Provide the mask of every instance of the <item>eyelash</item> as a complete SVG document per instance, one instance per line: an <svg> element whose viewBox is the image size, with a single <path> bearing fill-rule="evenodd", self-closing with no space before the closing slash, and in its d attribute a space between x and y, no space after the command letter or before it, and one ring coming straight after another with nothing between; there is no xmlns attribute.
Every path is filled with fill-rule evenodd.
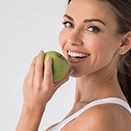
<svg viewBox="0 0 131 131"><path fill-rule="evenodd" d="M100 29L96 26L89 26L88 28L88 26L83 29L86 31L95 32L96 33L100 32ZM73 23L69 22L70 21L66 21L61 23L65 26L63 27L70 28L74 28L74 27ZM68 27L67 25L68 23ZM90 29L92 30L89 30Z"/></svg>
<svg viewBox="0 0 131 131"><path fill-rule="evenodd" d="M61 23L65 26L63 27L70 28L74 28L73 24L71 22L67 21ZM70 27L66 25L69 24L70 24Z"/></svg>
<svg viewBox="0 0 131 131"><path fill-rule="evenodd" d="M95 32L96 33L100 32L100 29L98 27L94 26L89 26L88 29L90 32ZM90 29L92 30L89 30Z"/></svg>

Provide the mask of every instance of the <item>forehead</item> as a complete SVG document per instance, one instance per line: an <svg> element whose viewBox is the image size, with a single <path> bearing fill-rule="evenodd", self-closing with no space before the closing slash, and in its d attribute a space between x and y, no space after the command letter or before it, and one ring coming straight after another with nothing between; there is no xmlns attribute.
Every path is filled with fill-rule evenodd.
<svg viewBox="0 0 131 131"><path fill-rule="evenodd" d="M105 0L72 0L68 6L66 12L69 16L70 15L74 17L77 16L77 17L79 16L80 18L87 17L97 17L103 19L109 19L116 18L115 14L113 9L109 3L104 1Z"/></svg>

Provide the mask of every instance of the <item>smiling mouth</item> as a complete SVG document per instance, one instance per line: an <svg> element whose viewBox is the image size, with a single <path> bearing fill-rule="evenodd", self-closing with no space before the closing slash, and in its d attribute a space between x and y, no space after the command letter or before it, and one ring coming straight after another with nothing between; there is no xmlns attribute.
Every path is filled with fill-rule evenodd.
<svg viewBox="0 0 131 131"><path fill-rule="evenodd" d="M75 52L67 51L68 56L71 58L75 58L80 59L85 58L91 55L87 53L81 53Z"/></svg>

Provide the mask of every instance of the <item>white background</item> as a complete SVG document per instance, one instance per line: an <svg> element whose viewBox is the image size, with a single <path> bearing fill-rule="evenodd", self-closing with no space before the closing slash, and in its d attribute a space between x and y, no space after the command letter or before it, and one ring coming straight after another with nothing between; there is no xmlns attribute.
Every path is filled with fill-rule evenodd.
<svg viewBox="0 0 131 131"><path fill-rule="evenodd" d="M0 131L15 131L16 126L20 115L23 101L23 96L22 92L23 84L23 80L29 68L31 62L34 57L38 54L40 50L48 51L49 50L56 50L61 52L59 44L58 37L60 31L62 27L62 20L67 4L67 0L0 0ZM71 107L73 103L74 91L75 81L72 77L68 82L63 85L55 94L51 101L49 103L47 107L40 126L39 131L44 131L47 127L53 123L57 122L63 118L67 114Z"/></svg>

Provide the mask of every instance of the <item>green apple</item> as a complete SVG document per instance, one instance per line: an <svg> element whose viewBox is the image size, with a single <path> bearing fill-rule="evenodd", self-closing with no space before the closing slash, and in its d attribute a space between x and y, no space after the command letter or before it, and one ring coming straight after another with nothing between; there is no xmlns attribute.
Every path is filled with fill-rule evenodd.
<svg viewBox="0 0 131 131"><path fill-rule="evenodd" d="M62 56L59 52L55 51L50 51L46 52L44 56L46 56L44 58L44 62L49 55L52 59L52 67L53 77L53 81L54 83L59 82L64 79L67 75L69 71L69 64L63 55Z"/></svg>

